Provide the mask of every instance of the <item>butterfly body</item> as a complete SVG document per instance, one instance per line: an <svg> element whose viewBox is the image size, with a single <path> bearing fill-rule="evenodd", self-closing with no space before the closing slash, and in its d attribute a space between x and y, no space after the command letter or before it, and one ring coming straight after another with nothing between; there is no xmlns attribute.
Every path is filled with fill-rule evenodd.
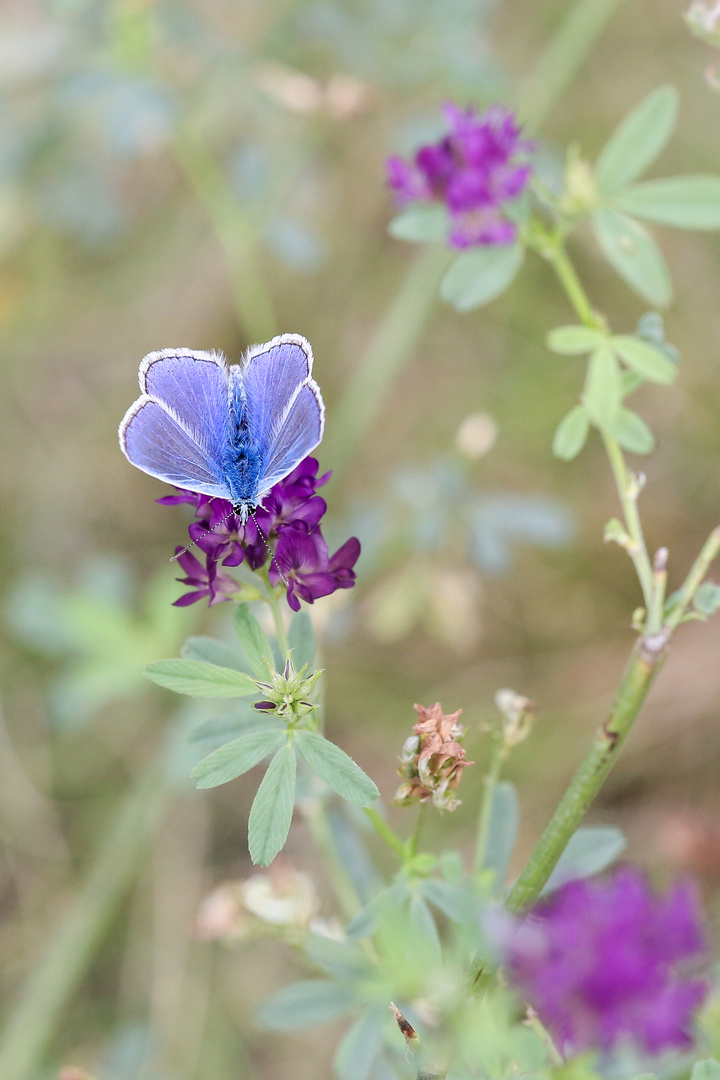
<svg viewBox="0 0 720 1080"><path fill-rule="evenodd" d="M123 418L119 430L120 447L133 465L175 486L230 501L244 522L273 486L286 476L321 442L324 426L324 407L319 388L312 378L313 355L309 343L300 335L283 335L249 350L240 365L228 366L221 354L171 348L147 355L140 365L139 382L142 393Z"/></svg>

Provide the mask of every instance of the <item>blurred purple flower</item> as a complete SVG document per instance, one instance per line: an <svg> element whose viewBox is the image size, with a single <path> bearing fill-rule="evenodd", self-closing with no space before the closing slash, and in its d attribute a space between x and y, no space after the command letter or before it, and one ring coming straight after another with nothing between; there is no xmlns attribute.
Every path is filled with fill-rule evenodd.
<svg viewBox="0 0 720 1080"><path fill-rule="evenodd" d="M245 561L252 571L259 569L270 560L269 547L275 556L269 567L269 581L274 587L282 581L276 561L288 582L287 599L292 610L300 610L300 598L309 603L338 589L353 587L355 580L354 565L360 553L359 540L351 537L331 559L319 525L328 505L316 492L331 477L329 472L318 477L318 461L308 456L282 481L273 487L254 514L244 525L229 501L178 489L177 494L156 500L164 505L189 504L195 507L195 520L189 527L190 538L205 557L205 566L189 551L177 560L188 576L180 581L195 588L175 602L182 607L208 596L210 604L231 598L230 594L240 587L234 579L217 571L220 565L234 567Z"/></svg>
<svg viewBox="0 0 720 1080"><path fill-rule="evenodd" d="M449 244L460 249L475 245L507 245L513 242L517 232L515 224L504 216L504 206L520 195L528 183L532 169L522 158L533 149L533 143L521 137L521 131L512 112L496 104L479 117L473 108L463 110L449 102L442 111L451 131L437 143L420 147L411 164L398 156L391 156L386 164L389 187L395 192L398 207L403 207L414 200L445 202L450 218Z"/></svg>
<svg viewBox="0 0 720 1080"><path fill-rule="evenodd" d="M178 563L186 573L187 577L176 579L182 583L192 587L192 591L185 594L174 602L174 606L187 606L205 597L209 599L209 606L230 599L233 593L239 591L239 583L233 578L218 572L218 563L208 557L205 567L191 552L187 551L178 556ZM176 554L183 549L177 547Z"/></svg>
<svg viewBox="0 0 720 1080"><path fill-rule="evenodd" d="M311 605L315 599L328 595L340 588L351 588L355 581L354 565L360 553L360 543L355 537L351 538L330 558L328 554L328 548L319 528L310 529L300 525L282 530L275 553L276 566L274 561L270 566L269 577L271 584L276 585L280 582L280 570L288 582L287 597L289 606L296 611L300 610L300 598Z"/></svg>
<svg viewBox="0 0 720 1080"><path fill-rule="evenodd" d="M674 966L701 957L705 949L700 914L694 890L686 883L677 883L666 896L654 896L643 874L628 867L606 881L574 881L565 885L547 902L536 906L530 915L504 932L510 979L538 1013L560 1046L578 1050L592 1046L605 1050L624 1040L634 1040L652 1054L669 1047L683 1048L691 1044L690 1025L709 988L702 980L676 974Z"/></svg>

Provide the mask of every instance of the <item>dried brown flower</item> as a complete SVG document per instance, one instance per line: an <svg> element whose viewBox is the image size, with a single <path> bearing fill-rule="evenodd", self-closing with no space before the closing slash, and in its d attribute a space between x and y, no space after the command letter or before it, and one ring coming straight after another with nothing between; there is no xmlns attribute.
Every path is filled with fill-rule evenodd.
<svg viewBox="0 0 720 1080"><path fill-rule="evenodd" d="M392 801L399 805L408 805L416 801L425 802L431 799L438 809L454 810L461 802L449 795L459 784L464 767L475 763L465 760L465 750L461 743L466 730L458 721L462 710L445 715L439 702L429 708L418 705L414 706L420 718L413 728L413 735L406 740L400 760L401 764L398 773L404 779Z"/></svg>

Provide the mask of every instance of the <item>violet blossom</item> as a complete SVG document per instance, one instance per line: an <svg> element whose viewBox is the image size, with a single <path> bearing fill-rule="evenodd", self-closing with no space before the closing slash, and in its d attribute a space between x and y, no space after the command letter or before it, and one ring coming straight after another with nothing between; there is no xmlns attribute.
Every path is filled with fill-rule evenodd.
<svg viewBox="0 0 720 1080"><path fill-rule="evenodd" d="M220 566L235 567L244 562L254 571L269 563L269 581L272 587L287 581L287 602L294 611L300 610L300 599L310 603L339 589L353 587L355 580L354 566L360 553L360 542L355 538L350 539L331 557L319 525L328 505L316 492L330 478L330 472L318 477L318 461L309 456L270 491L255 512L244 524L230 502L181 489L176 494L156 500L165 505L189 504L195 508L195 519L188 528L190 538L204 558L202 563L191 550L180 555L178 561L187 576L179 580L193 588L174 603L184 607L208 596L210 605L232 598L241 586L232 576L220 572Z"/></svg>
<svg viewBox="0 0 720 1080"><path fill-rule="evenodd" d="M525 919L515 922L505 938L509 978L546 1025L561 1049L576 1051L591 1047L608 1050L622 1041L632 1040L651 1053L690 1046L692 1018L708 991L705 982L676 970L679 965L702 957L704 941L695 893L687 883L677 883L665 896L654 896L644 876L638 871L627 867L608 880L578 880L567 883L549 901L537 905Z"/></svg>
<svg viewBox="0 0 720 1080"><path fill-rule="evenodd" d="M506 213L506 207L524 191L533 169L524 158L533 148L533 143L521 137L521 130L512 112L498 105L493 106L479 117L471 106L464 111L452 102L444 106L443 113L450 130L438 143L421 146L410 163L395 155L386 160L388 182L401 208L414 201L439 201L447 206L450 222L448 240L451 246L462 249L474 245L509 245L516 239L517 229Z"/></svg>

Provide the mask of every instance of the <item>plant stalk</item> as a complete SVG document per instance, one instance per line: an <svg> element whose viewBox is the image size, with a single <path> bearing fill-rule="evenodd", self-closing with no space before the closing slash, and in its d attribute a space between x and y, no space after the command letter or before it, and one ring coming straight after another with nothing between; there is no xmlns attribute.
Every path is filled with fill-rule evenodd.
<svg viewBox="0 0 720 1080"><path fill-rule="evenodd" d="M659 671L665 656L665 640L658 643L641 637L636 644L624 673L608 718L598 731L590 749L577 771L508 897L506 907L516 913L536 901L563 851L605 781Z"/></svg>
<svg viewBox="0 0 720 1080"><path fill-rule="evenodd" d="M484 788L478 825L474 864L474 869L477 873L484 868L488 842L493 799L496 787L501 775L502 766L506 756L505 742L500 734L493 741L490 764L484 783Z"/></svg>

